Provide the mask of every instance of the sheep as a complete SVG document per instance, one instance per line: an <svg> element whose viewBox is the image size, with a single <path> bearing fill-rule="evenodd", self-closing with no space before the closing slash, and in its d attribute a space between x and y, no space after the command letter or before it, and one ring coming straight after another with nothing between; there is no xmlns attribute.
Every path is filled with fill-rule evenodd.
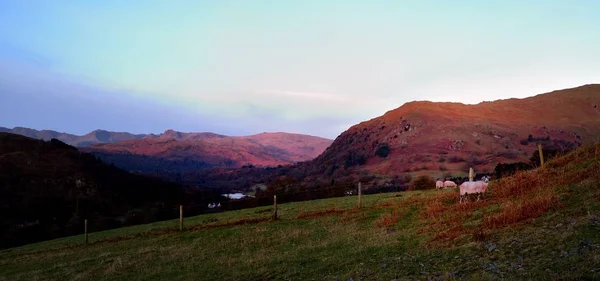
<svg viewBox="0 0 600 281"><path fill-rule="evenodd" d="M477 201L479 201L481 196L486 192L488 184L489 178L485 177L484 177L482 181L476 181L474 182L470 181L462 183L459 188L460 192L459 203L464 203L462 202L469 198L468 197L469 194L478 194Z"/></svg>
<svg viewBox="0 0 600 281"><path fill-rule="evenodd" d="M444 187L444 182L438 180L437 182L436 180L436 189L442 189L440 188Z"/></svg>
<svg viewBox="0 0 600 281"><path fill-rule="evenodd" d="M443 183L445 188L450 187L455 188L457 187L456 183L455 183L452 181L444 181L444 183Z"/></svg>

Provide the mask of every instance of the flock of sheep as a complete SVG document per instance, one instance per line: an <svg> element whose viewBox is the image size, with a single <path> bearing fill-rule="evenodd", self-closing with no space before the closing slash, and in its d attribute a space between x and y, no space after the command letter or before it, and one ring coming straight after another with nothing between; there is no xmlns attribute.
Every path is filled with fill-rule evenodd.
<svg viewBox="0 0 600 281"><path fill-rule="evenodd" d="M466 203L468 200L468 194L476 194L477 198L476 202L480 200L482 195L486 192L489 180L489 176L484 176L481 180L477 181L469 181L462 183L459 187L460 192L459 203ZM446 188L450 187L451 188L456 188L457 184L452 181L439 181L439 179L436 183L436 189Z"/></svg>

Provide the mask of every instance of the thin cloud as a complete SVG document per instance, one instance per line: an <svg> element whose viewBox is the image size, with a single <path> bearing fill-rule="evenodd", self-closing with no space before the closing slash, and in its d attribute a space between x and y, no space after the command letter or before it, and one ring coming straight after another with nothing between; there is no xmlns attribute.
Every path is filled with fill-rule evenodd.
<svg viewBox="0 0 600 281"><path fill-rule="evenodd" d="M266 95L286 96L291 97L296 97L308 99L319 100L342 101L347 101L349 100L345 97L328 93L312 92L289 91L287 90L265 90L263 91L258 91L255 93Z"/></svg>

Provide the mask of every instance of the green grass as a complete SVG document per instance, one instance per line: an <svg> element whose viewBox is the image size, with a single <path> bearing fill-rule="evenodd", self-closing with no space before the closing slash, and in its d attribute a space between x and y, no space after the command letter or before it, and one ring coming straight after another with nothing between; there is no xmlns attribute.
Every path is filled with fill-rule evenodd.
<svg viewBox="0 0 600 281"><path fill-rule="evenodd" d="M484 201L459 207L457 190L433 190L363 196L363 208L356 209L357 197L346 197L279 205L279 220L233 225L237 222L271 217L270 206L185 218L185 232L179 232L177 220L130 227L89 234L90 245L83 245L83 236L69 237L0 251L0 280L350 280L393 280L440 278L444 280L482 280L497 279L520 280L600 280L600 178L594 174L572 180L571 174L582 174L582 170L600 172L597 149L595 156L596 162L566 161L554 163L553 167L528 172L520 177L540 178L540 182L524 191L521 197L502 198L502 190L518 182L520 176L494 183ZM524 204L524 199L541 196L549 192L557 198L544 212L517 216L502 226L484 227L487 220ZM550 186L542 179L551 174L558 180Z"/></svg>

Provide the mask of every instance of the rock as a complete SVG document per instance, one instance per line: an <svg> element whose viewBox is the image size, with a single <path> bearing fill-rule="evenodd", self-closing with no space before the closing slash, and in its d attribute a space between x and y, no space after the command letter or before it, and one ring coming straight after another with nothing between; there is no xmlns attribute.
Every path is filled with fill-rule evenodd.
<svg viewBox="0 0 600 281"><path fill-rule="evenodd" d="M380 264L379 266L382 268L386 268L387 266L387 264Z"/></svg>
<svg viewBox="0 0 600 281"><path fill-rule="evenodd" d="M576 219L572 218L570 218L569 221L570 224L573 225L576 223Z"/></svg>
<svg viewBox="0 0 600 281"><path fill-rule="evenodd" d="M489 252L491 252L497 249L497 247L495 245L491 244L490 244L486 246Z"/></svg>

